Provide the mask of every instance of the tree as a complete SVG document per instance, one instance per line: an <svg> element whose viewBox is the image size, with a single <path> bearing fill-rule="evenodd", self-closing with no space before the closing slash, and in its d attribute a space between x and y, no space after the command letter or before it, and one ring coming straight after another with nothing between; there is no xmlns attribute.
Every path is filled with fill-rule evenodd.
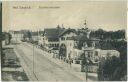
<svg viewBox="0 0 128 82"><path fill-rule="evenodd" d="M23 38L25 41L27 37L30 41L32 39L32 35L30 31L26 31L28 32L24 32L23 37Z"/></svg>
<svg viewBox="0 0 128 82"><path fill-rule="evenodd" d="M6 40L4 41L8 44L10 44L12 37L12 35L10 33L4 32L2 34L2 40Z"/></svg>
<svg viewBox="0 0 128 82"><path fill-rule="evenodd" d="M29 41L32 37L32 35L30 31L29 32L28 30L27 35L29 39Z"/></svg>
<svg viewBox="0 0 128 82"><path fill-rule="evenodd" d="M125 30L121 30L113 31L106 31L102 29L97 29L99 30L93 31L91 32L90 35L92 37L98 38L102 40L106 40L109 39L113 40L118 39L124 39L125 37Z"/></svg>
<svg viewBox="0 0 128 82"><path fill-rule="evenodd" d="M9 39L9 43L11 43L12 36L9 32L8 34Z"/></svg>
<svg viewBox="0 0 128 82"><path fill-rule="evenodd" d="M119 77L118 75L119 78L114 78L117 77L117 72L115 74L115 71L119 69L116 69L120 67L120 58L118 58L114 56L113 57L109 57L105 60L102 60L99 64L98 75L98 79L102 81L116 81L120 80L120 75ZM119 72L118 71L118 73L119 73Z"/></svg>

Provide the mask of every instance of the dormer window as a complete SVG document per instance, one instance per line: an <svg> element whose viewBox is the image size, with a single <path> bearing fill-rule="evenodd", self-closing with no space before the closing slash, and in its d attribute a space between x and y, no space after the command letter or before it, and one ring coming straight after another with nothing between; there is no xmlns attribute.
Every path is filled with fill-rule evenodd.
<svg viewBox="0 0 128 82"><path fill-rule="evenodd" d="M98 52L96 50L95 52L95 56L98 56Z"/></svg>
<svg viewBox="0 0 128 82"><path fill-rule="evenodd" d="M61 40L65 40L65 38L63 37L61 37Z"/></svg>

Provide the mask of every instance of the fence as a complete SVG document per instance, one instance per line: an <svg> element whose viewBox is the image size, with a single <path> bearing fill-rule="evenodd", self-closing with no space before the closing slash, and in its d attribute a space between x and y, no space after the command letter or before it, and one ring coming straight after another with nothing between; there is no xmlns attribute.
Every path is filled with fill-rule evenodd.
<svg viewBox="0 0 128 82"><path fill-rule="evenodd" d="M81 65L81 72L85 72L86 68L87 70L87 72L94 73L96 73L98 69L98 66L92 65L86 67L86 66Z"/></svg>

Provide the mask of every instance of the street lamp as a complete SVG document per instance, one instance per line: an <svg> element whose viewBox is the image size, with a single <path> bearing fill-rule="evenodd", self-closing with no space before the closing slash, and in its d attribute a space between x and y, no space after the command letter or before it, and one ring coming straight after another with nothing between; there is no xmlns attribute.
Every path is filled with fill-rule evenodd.
<svg viewBox="0 0 128 82"><path fill-rule="evenodd" d="M84 53L84 55L83 64L86 77L86 82L87 82L88 78L88 69L89 61L87 57L85 55Z"/></svg>
<svg viewBox="0 0 128 82"><path fill-rule="evenodd" d="M85 69L86 67L85 71L86 75L86 82L87 82L88 78L88 67L89 61L86 57Z"/></svg>
<svg viewBox="0 0 128 82"><path fill-rule="evenodd" d="M34 49L35 51L34 45L33 43L33 74L38 82L38 77L36 76L34 66L35 66L34 61L34 56L35 58L34 54L35 55Z"/></svg>
<svg viewBox="0 0 128 82"><path fill-rule="evenodd" d="M35 74L34 71L34 43L33 46L33 74Z"/></svg>

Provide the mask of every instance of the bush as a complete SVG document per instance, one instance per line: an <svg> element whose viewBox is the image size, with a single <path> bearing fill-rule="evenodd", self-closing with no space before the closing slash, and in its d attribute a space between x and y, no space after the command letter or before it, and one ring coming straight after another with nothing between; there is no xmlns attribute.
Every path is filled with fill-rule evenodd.
<svg viewBox="0 0 128 82"><path fill-rule="evenodd" d="M111 57L107 58L106 60L101 60L101 62L99 64L98 75L98 79L102 81L120 81L122 77L124 77L126 75L127 71L127 65L121 63L121 62L120 58L115 57L109 58ZM122 79L125 80L127 79Z"/></svg>

